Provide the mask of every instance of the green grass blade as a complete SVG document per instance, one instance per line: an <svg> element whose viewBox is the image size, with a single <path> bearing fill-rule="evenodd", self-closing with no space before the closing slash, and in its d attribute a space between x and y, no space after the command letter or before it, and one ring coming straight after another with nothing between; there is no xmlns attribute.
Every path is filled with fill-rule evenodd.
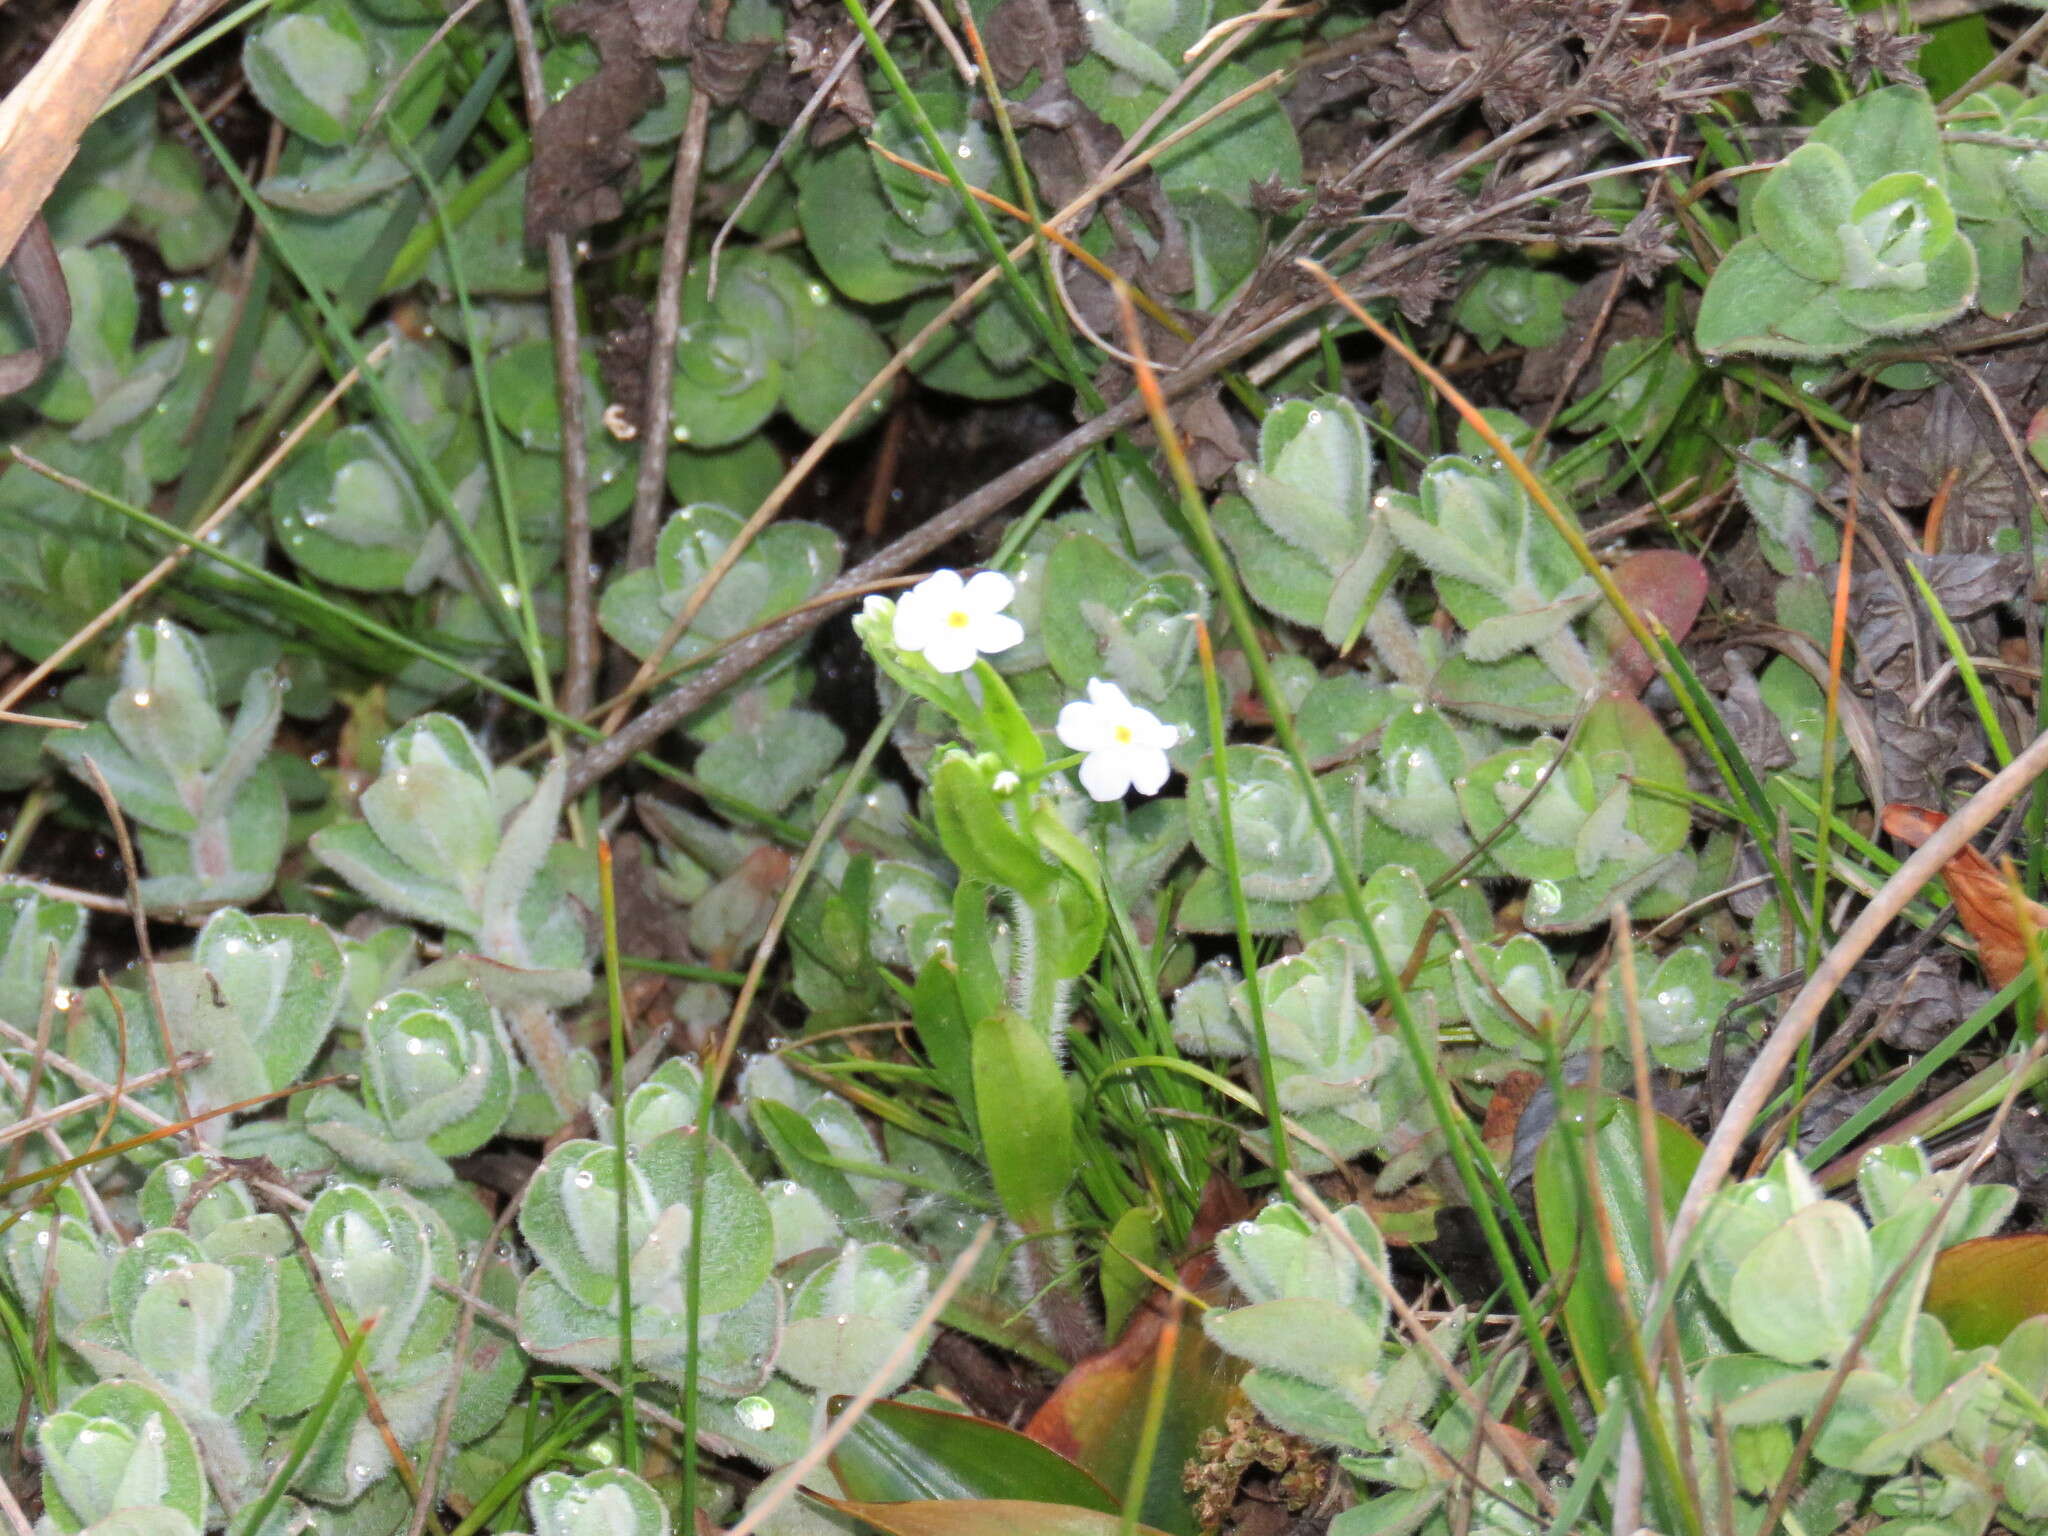
<svg viewBox="0 0 2048 1536"><path fill-rule="evenodd" d="M618 1374L622 1460L626 1470L638 1473L641 1461L634 1392L631 1271L632 1243L629 1218L628 1142L625 1019L612 848L608 838L600 834L597 845L603 955L611 1076L612 1128L619 1175L616 1186L615 1285L617 1289L620 1347Z"/></svg>
<svg viewBox="0 0 2048 1536"><path fill-rule="evenodd" d="M2013 753L1966 645L1935 591L1917 564L1907 561L1904 565L1936 624L1969 698L1999 768L2009 766Z"/></svg>
<svg viewBox="0 0 2048 1536"><path fill-rule="evenodd" d="M319 1399L299 1423L285 1458L259 1496L235 1515L234 1529L247 1533L259 1532L316 1444L343 1390L353 1379L356 1365L378 1319L367 1318L348 1340Z"/></svg>

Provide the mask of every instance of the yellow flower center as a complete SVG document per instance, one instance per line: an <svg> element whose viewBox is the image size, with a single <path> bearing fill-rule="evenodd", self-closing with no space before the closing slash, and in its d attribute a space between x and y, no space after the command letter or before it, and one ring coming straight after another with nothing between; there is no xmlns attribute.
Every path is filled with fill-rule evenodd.
<svg viewBox="0 0 2048 1536"><path fill-rule="evenodd" d="M1130 745L1135 738L1129 725L1119 724L1113 728L1113 735L1118 745Z"/></svg>
<svg viewBox="0 0 2048 1536"><path fill-rule="evenodd" d="M948 613L946 622L950 628L957 629L964 629L971 626L971 616L966 611L957 609Z"/></svg>

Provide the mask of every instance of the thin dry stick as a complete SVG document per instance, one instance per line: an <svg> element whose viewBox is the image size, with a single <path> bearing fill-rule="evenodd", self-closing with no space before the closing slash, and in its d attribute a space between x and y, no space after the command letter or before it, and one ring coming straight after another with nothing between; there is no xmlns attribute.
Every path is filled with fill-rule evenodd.
<svg viewBox="0 0 2048 1536"><path fill-rule="evenodd" d="M861 592L841 592L836 588L801 602L782 614L756 624L712 646L704 652L666 666L655 678L656 687L669 682L685 673L707 666L724 657L729 651L774 628L789 617L816 609L829 613L853 598L913 586L919 578L912 576L888 576L867 583ZM510 766L521 766L552 751L552 744L544 740L530 743L507 759ZM597 717L610 711L627 694L623 691L597 703L583 718L586 724L599 724ZM109 910L126 911L116 903Z"/></svg>
<svg viewBox="0 0 2048 1536"><path fill-rule="evenodd" d="M964 84L971 88L976 83L976 71L961 43L951 30L943 14L933 0L914 0L915 5L943 46Z"/></svg>
<svg viewBox="0 0 2048 1536"><path fill-rule="evenodd" d="M22 874L9 874L6 883L23 886L40 894L79 905L89 910L109 915L128 915L129 904L120 899Z"/></svg>
<svg viewBox="0 0 2048 1536"><path fill-rule="evenodd" d="M162 1128L176 1122L128 1096L137 1087L153 1083L171 1075L173 1069L165 1068L131 1079L123 1077L119 1083L108 1083L71 1059L54 1051L46 1051L47 1062L118 1110L125 1110L152 1127ZM26 1049L35 1049L35 1037L13 1025L0 1020L0 1037ZM210 1053L187 1053L178 1058L179 1068L188 1063L211 1059ZM11 1135L20 1132L21 1127L11 1126L2 1134Z"/></svg>
<svg viewBox="0 0 2048 1536"><path fill-rule="evenodd" d="M413 72L483 0L462 0L459 4L412 55L385 87L376 100L358 135L360 139L369 139Z"/></svg>
<svg viewBox="0 0 2048 1536"><path fill-rule="evenodd" d="M652 563L657 544L673 417L672 391L684 280L707 136L711 102L708 90L694 88L677 152L648 342L640 453L628 538L626 570L637 570ZM722 32L724 6L715 4L708 16L713 29Z"/></svg>
<svg viewBox="0 0 2048 1536"><path fill-rule="evenodd" d="M0 104L0 253L11 253L76 154L80 139L108 96L120 84L173 8L173 0L84 0L29 71Z"/></svg>
<svg viewBox="0 0 2048 1536"><path fill-rule="evenodd" d="M0 695L0 710L10 710L180 566L193 550L190 545L179 545L45 659ZM264 484L311 430L361 378L361 369L352 366L217 508L191 531L194 539L206 540ZM373 367L381 363L392 351L395 339L386 337L367 352L364 362Z"/></svg>
<svg viewBox="0 0 2048 1536"><path fill-rule="evenodd" d="M34 1536L33 1528L5 1478L0 1478L0 1517L4 1519L13 1536Z"/></svg>
<svg viewBox="0 0 2048 1536"><path fill-rule="evenodd" d="M110 820L123 863L133 927L166 1062L177 1062L180 1054L174 1044L148 930L148 923L139 889L139 867L124 814L95 760L87 754L81 760ZM181 1119L191 1120L193 1114L181 1072L173 1074L171 1079ZM195 1146L207 1140L195 1125L186 1135Z"/></svg>
<svg viewBox="0 0 2048 1536"><path fill-rule="evenodd" d="M0 1128L0 1144L13 1144L28 1136L40 1133L47 1127L101 1107L117 1096L110 1085L60 1103L29 1117L11 1122ZM174 1071L190 1071L206 1065L213 1059L209 1052L191 1052L182 1056L174 1067L159 1068L128 1079L121 1093L132 1094L166 1080ZM60 1070L66 1070L63 1058L51 1053L46 1058ZM24 1034L19 1037L33 1049L34 1039Z"/></svg>
<svg viewBox="0 0 2048 1536"><path fill-rule="evenodd" d="M101 1234L119 1239L120 1228L106 1207L99 1193L86 1176L86 1170L81 1167L69 1175L69 1181ZM54 1126L47 1121L37 1129L39 1134L59 1162L69 1162L74 1155ZM20 1094L24 1086L17 1070L0 1060L0 1082L4 1082L10 1092Z"/></svg>
<svg viewBox="0 0 2048 1536"><path fill-rule="evenodd" d="M1336 1239L1386 1301L1407 1334L1471 1414L1479 1433L1512 1472L1523 1481L1547 1514L1556 1514L1556 1499L1519 1446L1502 1433L1499 1425L1467 1378L1445 1354L1434 1337L1383 1270L1367 1253L1305 1178L1290 1170L1286 1178L1291 1193L1320 1225Z"/></svg>
<svg viewBox="0 0 2048 1536"><path fill-rule="evenodd" d="M578 716L587 711L594 693L597 655L589 502L589 474L580 335L576 309L575 264L568 236L557 231L544 236L560 429L566 601L563 678L560 702L565 713ZM527 0L506 0L530 127L537 129L549 107Z"/></svg>
<svg viewBox="0 0 2048 1536"><path fill-rule="evenodd" d="M46 947L41 987L35 1047L32 1054L30 1072L18 1100L18 1116L25 1120L33 1118L46 1066L50 1029L57 1011L59 960L59 946L51 944ZM0 1168L0 1183L9 1182L17 1175L24 1146L18 1138L10 1147L4 1166Z"/></svg>
<svg viewBox="0 0 2048 1536"><path fill-rule="evenodd" d="M994 1222L985 1222L956 1260L927 1303L857 1394L849 1401L827 1429L796 1461L786 1468L770 1491L726 1536L751 1536L795 1494L801 1479L823 1464L899 1374L976 1265L994 1230Z"/></svg>

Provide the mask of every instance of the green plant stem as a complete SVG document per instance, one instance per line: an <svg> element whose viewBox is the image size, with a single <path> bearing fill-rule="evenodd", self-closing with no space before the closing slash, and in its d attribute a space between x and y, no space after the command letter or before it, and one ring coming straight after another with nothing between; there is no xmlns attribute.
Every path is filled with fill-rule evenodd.
<svg viewBox="0 0 2048 1536"><path fill-rule="evenodd" d="M602 935L610 1057L613 1134L617 1163L615 1269L620 1340L619 1403L623 1465L637 1475L641 1461L634 1392L631 1268L632 1250L629 1222L630 1171L627 1108L625 1020L612 849L609 839L600 834L597 844Z"/></svg>
<svg viewBox="0 0 2048 1536"><path fill-rule="evenodd" d="M378 1319L370 1317L349 1338L319 1399L297 1426L288 1453L258 1497L235 1514L240 1530L253 1536L260 1531L317 1442L343 1390L353 1380L357 1363Z"/></svg>
<svg viewBox="0 0 2048 1536"><path fill-rule="evenodd" d="M2011 762L2013 753L1967 647L1932 586L1916 563L1906 562L1905 567L1936 625L1959 675L1998 766L2002 769Z"/></svg>
<svg viewBox="0 0 2048 1536"><path fill-rule="evenodd" d="M1259 980L1259 959L1243 887L1241 862L1235 840L1227 766L1227 737L1218 678L1211 641L1206 624L1197 619L1197 641L1210 746L1210 768L1226 879L1229 892L1265 1112L1272 1141L1273 1169L1283 1186L1292 1166Z"/></svg>
<svg viewBox="0 0 2048 1536"><path fill-rule="evenodd" d="M1180 1299L1174 1298L1169 1303L1173 1310L1158 1335L1138 1438L1127 1478L1118 1525L1119 1536L1133 1536L1151 1479L1173 1378L1173 1363L1178 1350L1182 1325Z"/></svg>
<svg viewBox="0 0 2048 1536"><path fill-rule="evenodd" d="M741 985L745 979L742 973L648 957L622 956L618 963L626 969L654 973L686 980L729 986Z"/></svg>
<svg viewBox="0 0 2048 1536"><path fill-rule="evenodd" d="M569 1447L589 1434L610 1410L607 1393L594 1393L561 1415L548 1434L508 1467L449 1536L475 1536L518 1496L530 1479L564 1455Z"/></svg>

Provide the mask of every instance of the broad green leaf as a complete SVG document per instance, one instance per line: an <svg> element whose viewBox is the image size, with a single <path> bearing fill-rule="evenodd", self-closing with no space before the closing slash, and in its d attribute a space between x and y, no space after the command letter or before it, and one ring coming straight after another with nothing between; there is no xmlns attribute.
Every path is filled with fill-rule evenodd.
<svg viewBox="0 0 2048 1536"><path fill-rule="evenodd" d="M1849 221L1858 188L1848 165L1839 153L1822 142L1802 144L1765 178L1752 207L1758 234L1770 251L1801 277L1823 284L1839 280L1845 270L1839 228Z"/></svg>
<svg viewBox="0 0 2048 1536"><path fill-rule="evenodd" d="M1034 1025L1010 1008L1003 1008L972 1026L972 1074L984 1156L1004 1210L1029 1233L1047 1233L1058 1227L1061 1198L1077 1172L1071 1099L1051 1046Z"/></svg>
<svg viewBox="0 0 2048 1536"><path fill-rule="evenodd" d="M982 1418L886 1400L871 1404L832 1458L832 1471L848 1497L869 1501L1023 1499L1115 1514L1117 1500L1091 1474L1022 1433Z"/></svg>
<svg viewBox="0 0 2048 1536"><path fill-rule="evenodd" d="M1569 1104L1538 1149L1533 1184L1539 1228L1547 1260L1554 1272L1575 1274L1564 1304L1565 1324L1582 1380L1596 1405L1604 1400L1606 1384L1623 1369L1625 1336L1606 1280L1607 1263L1585 1200L1598 1202L1612 1231L1627 1290L1620 1300L1639 1323L1656 1275L1646 1171L1633 1104L1610 1098L1601 1102L1599 1124L1592 1128L1594 1189L1584 1191L1583 1098ZM1682 1359L1689 1367L1738 1347L1696 1280L1689 1278L1679 1287L1675 1315ZM1701 1143L1680 1124L1660 1114L1653 1117L1657 1166L1665 1224L1674 1216L1702 1152Z"/></svg>

